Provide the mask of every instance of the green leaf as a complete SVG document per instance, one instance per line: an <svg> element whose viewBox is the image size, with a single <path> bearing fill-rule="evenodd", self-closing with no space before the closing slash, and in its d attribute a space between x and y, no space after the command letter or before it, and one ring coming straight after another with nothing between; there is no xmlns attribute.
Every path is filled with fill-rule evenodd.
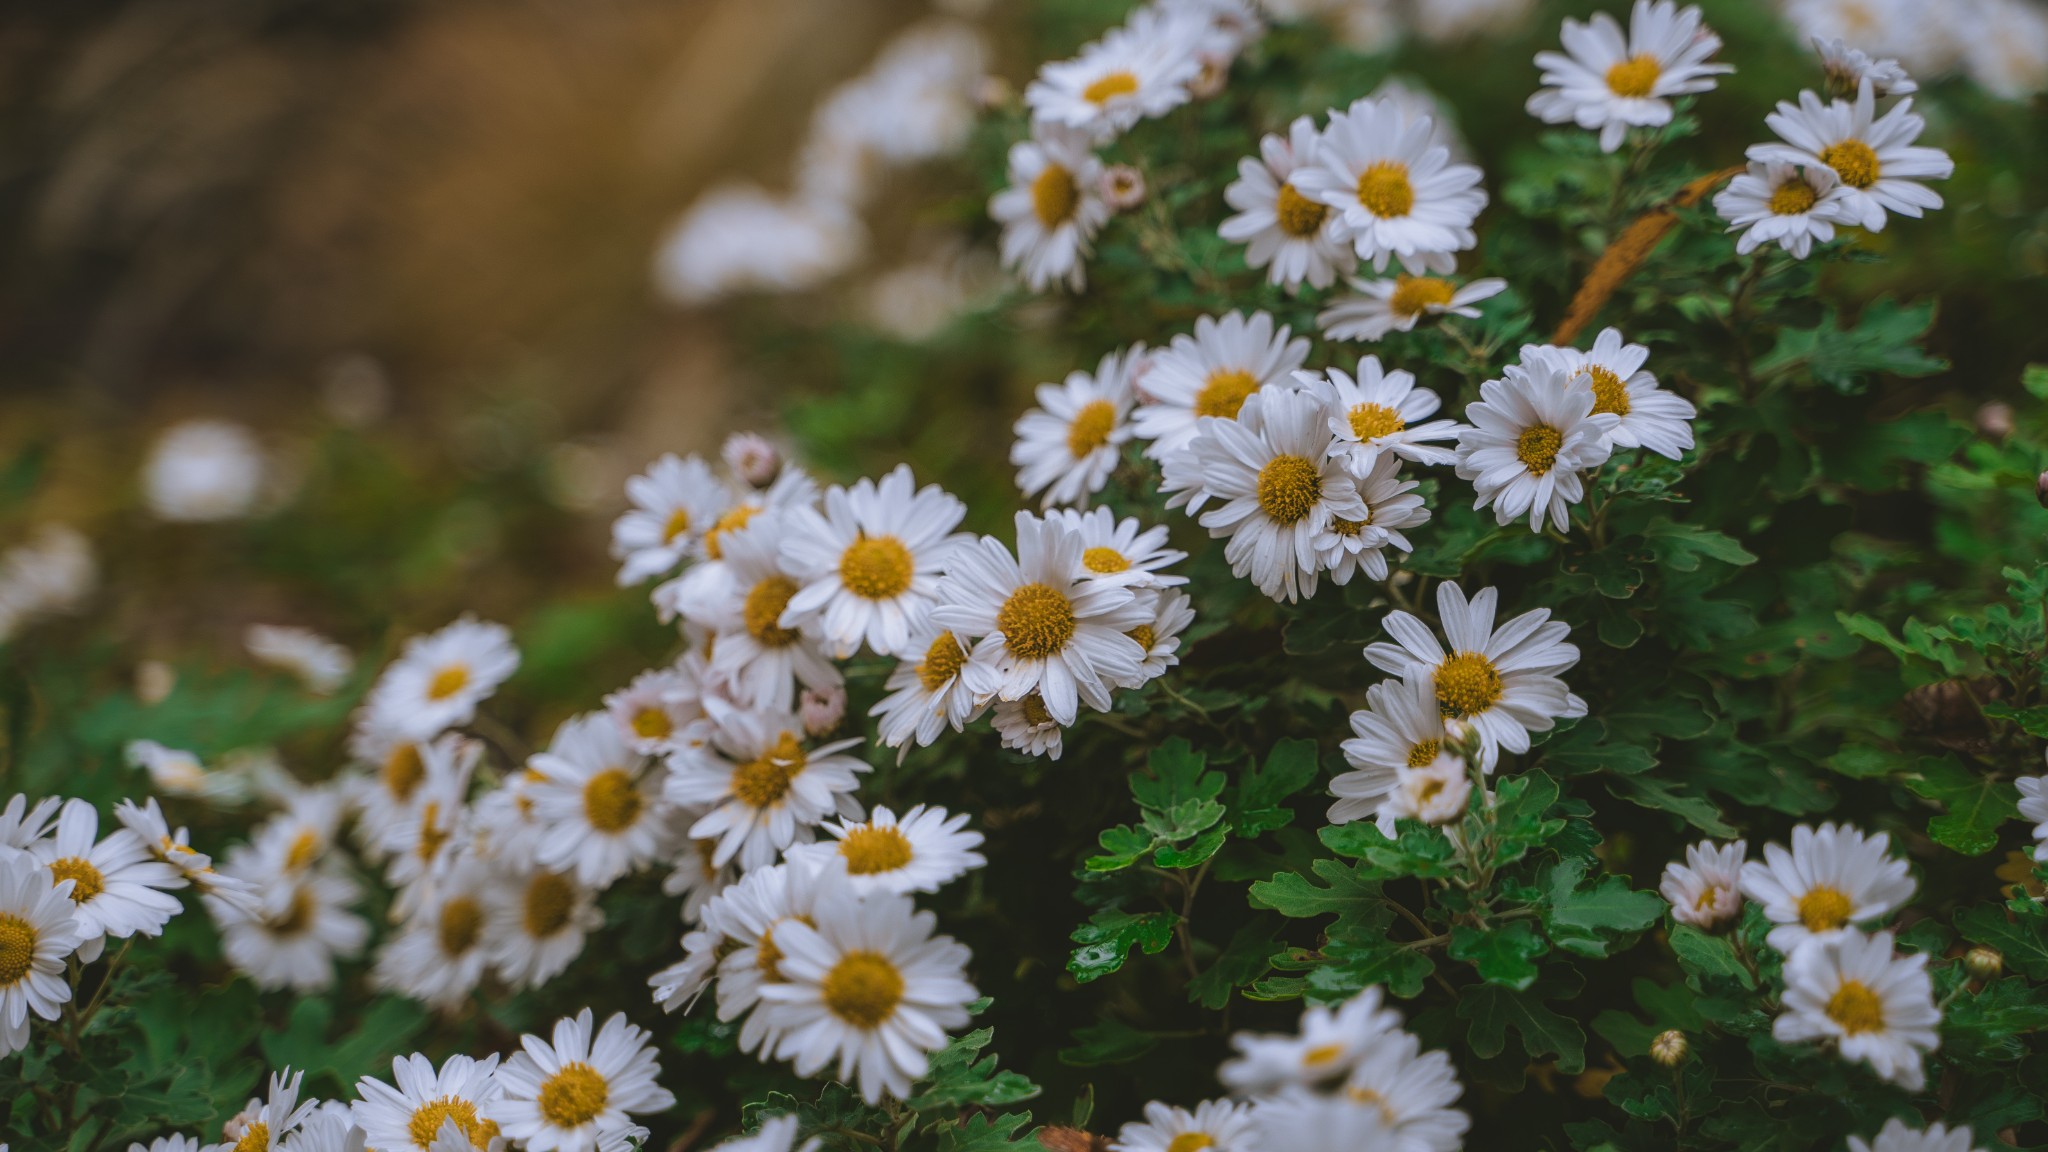
<svg viewBox="0 0 2048 1152"><path fill-rule="evenodd" d="M1471 963L1485 981L1519 990L1528 988L1535 982L1539 971L1535 961L1549 951L1549 945L1528 922L1517 920L1485 929L1462 925L1453 928L1448 953L1453 958Z"/></svg>
<svg viewBox="0 0 2048 1152"><path fill-rule="evenodd" d="M1837 310L1832 305L1824 308L1822 324L1810 329L1784 328L1772 350L1756 362L1752 370L1761 377L1801 368L1842 394L1857 391L1866 375L1881 372L1904 377L1926 376L1948 368L1947 361L1922 353L1919 343L1934 322L1935 304L1931 301L1906 306L1886 298L1868 303L1852 328L1842 328Z"/></svg>
<svg viewBox="0 0 2048 1152"><path fill-rule="evenodd" d="M1982 705L1981 712L1986 718L2012 722L2029 734L2038 738L2048 739L2048 706L2038 706L2026 708L2018 708L2001 701L1988 701Z"/></svg>
<svg viewBox="0 0 2048 1152"><path fill-rule="evenodd" d="M1105 851L1104 855L1089 857L1085 862L1085 868L1093 873L1119 870L1133 866L1138 860L1158 844L1157 838L1150 834L1136 830L1125 824L1101 831L1097 840Z"/></svg>
<svg viewBox="0 0 2048 1152"><path fill-rule="evenodd" d="M288 1066L305 1071L310 1084L325 1074L344 1089L352 1086L363 1074L388 1072L390 1059L408 1050L411 1041L430 1022L422 1005L399 996L377 998L358 1016L355 1030L337 1037L329 1037L334 1015L334 1002L323 999L299 999L293 1006L284 1032L267 1032L260 1038L264 1057L274 1069Z"/></svg>
<svg viewBox="0 0 2048 1152"><path fill-rule="evenodd" d="M1967 939L1994 949L2002 953L2006 968L2037 980L2048 980L2048 909L2030 899L2022 898L2009 901L2002 910L1998 905L1978 905L1955 914L1955 928Z"/></svg>
<svg viewBox="0 0 2048 1152"><path fill-rule="evenodd" d="M1275 743L1261 770L1248 770L1243 774L1230 807L1233 824L1239 836L1252 837L1291 824L1294 815L1285 803L1316 779L1318 774L1317 747L1313 740L1285 739Z"/></svg>
<svg viewBox="0 0 2048 1152"><path fill-rule="evenodd" d="M1733 980L1747 990L1755 988L1755 978L1741 961L1728 939L1703 932L1693 926L1681 924L1673 927L1669 935L1670 946L1696 987L1705 987L1700 981L1717 980Z"/></svg>
<svg viewBox="0 0 2048 1152"><path fill-rule="evenodd" d="M1397 837L1391 840L1385 837L1371 820L1324 827L1317 834L1325 845L1338 854L1366 861L1370 868L1365 875L1380 879L1403 877L1441 878L1450 874L1455 850L1441 830L1410 820L1403 820L1397 826Z"/></svg>
<svg viewBox="0 0 2048 1152"><path fill-rule="evenodd" d="M1072 951L1067 967L1079 982L1086 983L1119 970L1134 946L1149 954L1156 954L1164 949L1172 938L1180 917L1167 912L1137 914L1111 909L1096 913L1087 924L1075 929L1069 939L1083 946Z"/></svg>
<svg viewBox="0 0 2048 1152"><path fill-rule="evenodd" d="M1332 938L1322 950L1327 963L1311 971L1306 981L1319 1000L1343 1000L1373 985L1383 985L1392 996L1410 1000L1419 994L1436 965L1426 952L1388 938L1382 932L1350 934Z"/></svg>
<svg viewBox="0 0 2048 1152"><path fill-rule="evenodd" d="M1225 808L1217 799L1226 783L1223 773L1204 771L1205 755L1193 750L1184 738L1174 737L1155 748L1148 760L1152 775L1133 774L1129 781L1132 794L1142 808L1142 824L1161 840L1178 842L1191 839L1216 825L1224 816Z"/></svg>
<svg viewBox="0 0 2048 1152"><path fill-rule="evenodd" d="M1250 886L1249 895L1252 906L1274 910L1290 918L1307 918L1335 913L1338 918L1330 930L1334 932L1367 923L1382 922L1387 913L1380 892L1380 883L1372 878L1365 865L1351 866L1332 859L1316 859L1310 867L1315 876L1327 882L1320 887L1298 873L1284 872Z"/></svg>
<svg viewBox="0 0 2048 1152"><path fill-rule="evenodd" d="M984 1113L976 1113L959 1125L942 1127L937 1130L937 1152L1009 1152L1020 1147L1036 1152L1043 1152L1029 1132L1020 1138L1017 1134L1031 1119L1030 1113L1007 1113L992 1117Z"/></svg>
<svg viewBox="0 0 2048 1152"><path fill-rule="evenodd" d="M1645 929L1661 918L1666 904L1653 893L1632 890L1624 879L1612 875L1600 877L1591 887L1579 888L1587 869L1586 861L1574 859L1560 862L1551 869L1547 881L1546 929L1557 946L1584 956L1606 956L1619 940Z"/></svg>
<svg viewBox="0 0 2048 1152"><path fill-rule="evenodd" d="M1902 779L1915 793L1941 803L1948 811L1928 822L1929 837L1963 855L1980 855L1998 846L1998 828L2005 820L2018 816L2016 788L2009 782L1975 771L1949 757L1922 757Z"/></svg>
<svg viewBox="0 0 2048 1152"><path fill-rule="evenodd" d="M1075 1029L1073 1039L1078 1042L1059 1050L1058 1057L1062 1063L1079 1068L1126 1063L1139 1059L1154 1049L1160 1041L1160 1035L1134 1028L1112 1017L1103 1016L1094 1023Z"/></svg>
<svg viewBox="0 0 2048 1152"><path fill-rule="evenodd" d="M999 1071L997 1055L979 1056L993 1038L993 1028L980 1028L954 1038L942 1050L931 1057L929 1071L920 1092L906 1102L913 1111L923 1112L938 1108L956 1109L967 1105L998 1107L1034 1098L1040 1093L1040 1088L1018 1072Z"/></svg>
<svg viewBox="0 0 2048 1152"><path fill-rule="evenodd" d="M1523 1049L1532 1058L1554 1055L1559 1070L1569 1075L1583 1071L1585 1035L1578 1023L1549 1009L1542 1002L1545 986L1522 991L1496 984L1482 984L1462 990L1456 1011L1458 1017L1471 1021L1468 1036L1473 1054L1487 1060L1505 1051L1507 1030L1512 1027L1520 1036Z"/></svg>
<svg viewBox="0 0 2048 1152"><path fill-rule="evenodd" d="M1269 958L1277 946L1274 936L1275 923L1270 917L1256 916L1238 929L1214 962L1188 983L1189 999L1209 1009L1221 1009L1227 1004L1234 989L1251 983L1267 971Z"/></svg>
<svg viewBox="0 0 2048 1152"><path fill-rule="evenodd" d="M1652 521L1642 532L1658 564L1671 570L1689 572L1697 570L1704 559L1737 566L1755 564L1758 558L1732 537L1724 533L1696 525L1676 522L1661 516Z"/></svg>
<svg viewBox="0 0 2048 1152"><path fill-rule="evenodd" d="M1609 792L1617 797L1647 808L1673 813L1710 836L1730 838L1740 835L1739 830L1724 819L1719 808L1706 798L1681 791L1679 785L1663 779L1641 776L1620 776L1610 778L1607 783Z"/></svg>

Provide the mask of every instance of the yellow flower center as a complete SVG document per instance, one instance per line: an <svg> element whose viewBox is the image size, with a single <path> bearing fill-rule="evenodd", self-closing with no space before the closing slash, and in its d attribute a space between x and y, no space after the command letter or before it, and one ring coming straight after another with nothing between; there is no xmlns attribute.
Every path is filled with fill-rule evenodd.
<svg viewBox="0 0 2048 1152"><path fill-rule="evenodd" d="M1071 218L1075 213L1080 199L1078 186L1072 174L1063 166L1048 162L1031 184L1031 191L1034 214L1044 229L1050 231Z"/></svg>
<svg viewBox="0 0 2048 1152"><path fill-rule="evenodd" d="M1816 933L1837 930L1848 924L1853 906L1848 896L1839 890L1827 885L1816 885L1800 898L1797 908L1801 920L1808 931Z"/></svg>
<svg viewBox="0 0 2048 1152"><path fill-rule="evenodd" d="M281 937L295 936L307 930L313 922L315 907L311 894L304 887L295 887L289 904L280 916L265 919L265 925L273 935Z"/></svg>
<svg viewBox="0 0 2048 1152"><path fill-rule="evenodd" d="M1536 424L1525 429L1516 440L1516 456L1524 464L1531 475L1540 477L1548 473L1554 466L1563 441L1562 435L1556 428L1543 424Z"/></svg>
<svg viewBox="0 0 2048 1152"><path fill-rule="evenodd" d="M425 771L423 762L416 745L410 742L401 742L393 747L384 760L380 773L381 782L390 795L401 802L407 801L424 777Z"/></svg>
<svg viewBox="0 0 2048 1152"><path fill-rule="evenodd" d="M1429 738L1412 746L1406 758L1406 766L1412 768L1425 767L1434 762L1440 751L1440 740Z"/></svg>
<svg viewBox="0 0 2048 1152"><path fill-rule="evenodd" d="M554 872L537 871L529 882L523 901L523 924L528 936L544 939L551 936L568 924L575 899L575 888L567 878Z"/></svg>
<svg viewBox="0 0 2048 1152"><path fill-rule="evenodd" d="M1626 98L1644 98L1650 96L1661 74L1661 65L1654 55L1642 54L1612 65L1606 75L1606 81L1613 94Z"/></svg>
<svg viewBox="0 0 2048 1152"><path fill-rule="evenodd" d="M266 1152L269 1146L269 1128L263 1121L252 1121L247 1124L242 1135L233 1146L234 1152Z"/></svg>
<svg viewBox="0 0 2048 1152"><path fill-rule="evenodd" d="M424 1150L431 1146L446 1121L453 1121L458 1129L477 1150L484 1150L500 1131L496 1123L479 1117L473 1103L458 1097L447 1096L426 1103L414 1112L408 1121L407 1134L416 1148Z"/></svg>
<svg viewBox="0 0 2048 1152"><path fill-rule="evenodd" d="M1063 650L1074 636L1076 624L1071 602L1064 594L1042 583L1032 583L1018 587L1007 599L997 614L996 624L1010 653L1022 659L1033 660L1048 658Z"/></svg>
<svg viewBox="0 0 2048 1152"><path fill-rule="evenodd" d="M688 509L684 507L678 507L671 512L664 525L662 539L664 544L669 544L689 530L691 519Z"/></svg>
<svg viewBox="0 0 2048 1152"><path fill-rule="evenodd" d="M608 1086L605 1078L590 1065L580 1062L566 1063L542 1084L538 1097L538 1107L544 1119L556 1128L574 1128L589 1122L603 1112L608 1099Z"/></svg>
<svg viewBox="0 0 2048 1152"><path fill-rule="evenodd" d="M1857 139L1845 139L1830 146L1821 153L1821 159L1833 169L1844 184L1857 189L1868 188L1880 178L1881 166L1877 153L1866 143Z"/></svg>
<svg viewBox="0 0 2048 1152"><path fill-rule="evenodd" d="M841 1019L857 1028L872 1029L890 1019L904 992L904 979L889 958L871 951L857 950L846 953L825 976L821 987L822 997L828 1009Z"/></svg>
<svg viewBox="0 0 2048 1152"><path fill-rule="evenodd" d="M1591 388L1595 396L1595 405L1591 410L1593 414L1609 413L1619 416L1627 416L1632 409L1625 383L1614 371L1594 364L1588 368Z"/></svg>
<svg viewBox="0 0 2048 1152"><path fill-rule="evenodd" d="M1128 559L1115 549L1104 546L1095 546L1085 550L1082 558L1083 566L1090 572L1103 575L1120 573L1129 570L1131 565Z"/></svg>
<svg viewBox="0 0 2048 1152"><path fill-rule="evenodd" d="M1256 495L1261 509L1268 518L1283 525L1291 525L1307 517L1322 496L1322 477L1317 465L1304 457L1290 454L1280 454L1273 457L1260 471L1256 488Z"/></svg>
<svg viewBox="0 0 2048 1152"><path fill-rule="evenodd" d="M1433 680L1441 715L1464 718L1486 711L1498 701L1503 691L1502 677L1490 660L1480 653L1462 651L1451 654L1437 669Z"/></svg>
<svg viewBox="0 0 2048 1152"><path fill-rule="evenodd" d="M1432 776L1424 779L1416 795L1416 802L1418 807L1429 804L1447 787L1446 781L1438 777Z"/></svg>
<svg viewBox="0 0 2048 1152"><path fill-rule="evenodd" d="M1714 909L1718 903L1718 889L1710 885L1702 890L1695 901L1695 910L1700 911L1708 911Z"/></svg>
<svg viewBox="0 0 2048 1152"><path fill-rule="evenodd" d="M1418 318L1433 307L1447 307L1455 296L1455 287L1449 280L1433 277L1419 277L1402 274L1396 277L1396 285L1389 299L1389 308L1395 315L1406 318Z"/></svg>
<svg viewBox="0 0 2048 1152"><path fill-rule="evenodd" d="M722 537L725 533L742 530L760 510L759 506L751 504L741 504L730 509L719 517L707 532L704 541L706 555L713 560L722 560Z"/></svg>
<svg viewBox="0 0 2048 1152"><path fill-rule="evenodd" d="M759 757L738 766L734 771L730 787L734 796L750 807L764 809L779 803L787 793L793 777L803 771L807 763L805 753L792 733L782 732L774 745Z"/></svg>
<svg viewBox="0 0 2048 1152"><path fill-rule="evenodd" d="M1368 442L1379 437L1397 433L1406 429L1405 421L1395 409L1376 403L1367 402L1354 405L1348 413L1348 421L1353 434L1362 442Z"/></svg>
<svg viewBox="0 0 2048 1152"><path fill-rule="evenodd" d="M1403 162L1382 160L1372 164L1358 177L1357 194L1360 204L1375 216L1381 218L1395 218L1407 216L1413 208L1415 193L1409 179L1407 166Z"/></svg>
<svg viewBox="0 0 2048 1152"><path fill-rule="evenodd" d="M1824 1012L1849 1035L1881 1030L1885 1024L1882 1000L1874 990L1859 981L1845 980L1830 998Z"/></svg>
<svg viewBox="0 0 2048 1152"><path fill-rule="evenodd" d="M1260 388L1259 381L1250 373L1239 370L1220 370L1209 377L1195 397L1193 408L1195 415L1235 419L1245 401Z"/></svg>
<svg viewBox="0 0 2048 1152"><path fill-rule="evenodd" d="M1276 202L1276 218L1282 231L1293 237L1304 238L1312 236L1323 226L1329 211L1328 205L1312 200L1298 192L1291 183L1281 183Z"/></svg>
<svg viewBox="0 0 2048 1152"><path fill-rule="evenodd" d="M322 847L322 839L315 829L308 827L301 830L292 842L288 850L285 865L287 871L300 871L312 863L318 856Z"/></svg>
<svg viewBox="0 0 2048 1152"><path fill-rule="evenodd" d="M1078 409L1069 428L1067 440L1071 455L1078 460L1107 444L1114 429L1116 414L1114 406L1109 400L1097 399L1087 402Z"/></svg>
<svg viewBox="0 0 2048 1152"><path fill-rule="evenodd" d="M444 954L453 957L463 956L473 948L480 937L483 919L482 908L475 899L468 897L456 897L446 901L441 910L438 926L439 943Z"/></svg>
<svg viewBox="0 0 2048 1152"><path fill-rule="evenodd" d="M1199 1152L1215 1145L1215 1141L1206 1132L1188 1131L1174 1136L1167 1145L1166 1152Z"/></svg>
<svg viewBox="0 0 2048 1152"><path fill-rule="evenodd" d="M1044 702L1041 694L1033 692L1028 694L1019 702L1022 714L1027 724L1033 727L1041 727L1054 722Z"/></svg>
<svg viewBox="0 0 2048 1152"><path fill-rule="evenodd" d="M1151 625L1140 624L1125 634L1137 643L1148 655L1157 642L1156 631Z"/></svg>
<svg viewBox="0 0 2048 1152"><path fill-rule="evenodd" d="M777 919L765 928L756 944L756 968L777 982L784 979L779 969L779 962L783 954L774 940L774 929L784 923L792 920L810 926L814 926L812 919L805 915Z"/></svg>
<svg viewBox="0 0 2048 1152"><path fill-rule="evenodd" d="M1131 94L1137 91L1139 86L1137 77L1129 71L1119 70L1107 74L1090 83L1083 91L1083 97L1088 101L1099 106L1114 98Z"/></svg>
<svg viewBox="0 0 2048 1152"><path fill-rule="evenodd" d="M469 672L466 666L458 663L447 666L436 672L428 686L428 697L434 701L443 701L463 690L469 682Z"/></svg>
<svg viewBox="0 0 2048 1152"><path fill-rule="evenodd" d="M958 641L950 631L943 631L934 639L916 670L921 685L928 692L937 692L956 676L966 661L966 655Z"/></svg>
<svg viewBox="0 0 2048 1152"><path fill-rule="evenodd" d="M100 870L87 859L80 857L65 857L53 861L49 866L55 884L68 879L74 882L70 897L74 903L82 905L90 902L105 890L105 879Z"/></svg>
<svg viewBox="0 0 2048 1152"><path fill-rule="evenodd" d="M643 805L643 799L630 773L622 768L612 767L594 774L584 786L583 797L586 818L593 828L606 833L617 833L629 827L636 821Z"/></svg>
<svg viewBox="0 0 2048 1152"><path fill-rule="evenodd" d="M441 828L439 818L440 806L437 802L429 801L422 810L417 855L422 861L431 861L449 838L449 832Z"/></svg>
<svg viewBox="0 0 2048 1152"><path fill-rule="evenodd" d="M899 829L889 826L862 826L852 830L840 841L839 852L845 859L848 873L854 875L868 875L899 870L913 859L913 847Z"/></svg>
<svg viewBox="0 0 2048 1152"><path fill-rule="evenodd" d="M1806 213L1812 209L1817 201L1818 195L1806 180L1795 176L1788 179L1772 191L1769 201L1769 210L1777 215L1794 215Z"/></svg>
<svg viewBox="0 0 2048 1152"><path fill-rule="evenodd" d="M1384 1125L1390 1128L1394 1127L1398 1119L1389 1103L1379 1092L1361 1085L1348 1085L1343 1092L1347 1098L1360 1105L1374 1108L1378 1113Z"/></svg>
<svg viewBox="0 0 2048 1152"><path fill-rule="evenodd" d="M799 639L799 631L782 627L778 622L788 603L798 590L797 584L789 578L778 574L770 576L756 583L746 595L743 607L743 622L748 633L764 647L775 648L787 647Z"/></svg>
<svg viewBox="0 0 2048 1152"><path fill-rule="evenodd" d="M897 596L910 589L914 568L912 553L897 537L886 536L864 537L851 544L841 556L840 574L843 585L854 595L873 600L883 600Z"/></svg>
<svg viewBox="0 0 2048 1152"><path fill-rule="evenodd" d="M650 705L642 708L635 712L631 720L631 727L637 736L646 740L661 740L673 735L674 726L672 718L661 708Z"/></svg>
<svg viewBox="0 0 2048 1152"><path fill-rule="evenodd" d="M1345 1049L1341 1044L1327 1044L1312 1047L1303 1054L1302 1060L1303 1066L1312 1069L1324 1067L1336 1061L1344 1055Z"/></svg>
<svg viewBox="0 0 2048 1152"><path fill-rule="evenodd" d="M22 980L31 969L39 936L34 927L23 917L10 913L0 913L0 987L10 987Z"/></svg>

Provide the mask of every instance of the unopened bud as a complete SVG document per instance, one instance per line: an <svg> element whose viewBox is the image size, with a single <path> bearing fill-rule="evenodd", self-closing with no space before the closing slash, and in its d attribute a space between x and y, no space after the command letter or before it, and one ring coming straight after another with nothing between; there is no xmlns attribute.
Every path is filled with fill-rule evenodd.
<svg viewBox="0 0 2048 1152"><path fill-rule="evenodd" d="M728 437L721 450L722 459L736 477L755 488L765 488L773 483L782 465L781 455L772 443L760 435L749 432L739 432Z"/></svg>
<svg viewBox="0 0 2048 1152"><path fill-rule="evenodd" d="M1987 439L2002 442L2012 434L2015 428L2015 412L2011 405L2002 401L1991 401L1982 405L1977 411L1975 418L1976 430Z"/></svg>
<svg viewBox="0 0 2048 1152"><path fill-rule="evenodd" d="M1973 979L1990 980L2000 975L2003 967L2003 959L2001 953L1993 949L1981 946L1970 949L1966 954L1963 961L1965 969Z"/></svg>
<svg viewBox="0 0 2048 1152"><path fill-rule="evenodd" d="M1188 85L1189 94L1196 99L1206 99L1220 94L1226 86L1232 61L1226 56L1204 53L1200 60L1200 67L1195 77Z"/></svg>
<svg viewBox="0 0 2048 1152"><path fill-rule="evenodd" d="M1112 165L1103 170L1099 183L1099 192L1106 204L1116 211L1126 211L1142 204L1146 198L1147 188L1143 175L1137 168L1127 165Z"/></svg>
<svg viewBox="0 0 2048 1152"><path fill-rule="evenodd" d="M2037 500L2044 507L2048 507L2048 472L2043 472L2037 479Z"/></svg>
<svg viewBox="0 0 2048 1152"><path fill-rule="evenodd" d="M1689 1053L1689 1044L1683 1031L1673 1029L1662 1032L1653 1039L1650 1048L1650 1054L1657 1063L1666 1067L1675 1067L1686 1059Z"/></svg>
<svg viewBox="0 0 2048 1152"><path fill-rule="evenodd" d="M798 713L808 735L814 738L822 738L837 729L846 712L846 694L843 686L834 686L821 690L803 689Z"/></svg>

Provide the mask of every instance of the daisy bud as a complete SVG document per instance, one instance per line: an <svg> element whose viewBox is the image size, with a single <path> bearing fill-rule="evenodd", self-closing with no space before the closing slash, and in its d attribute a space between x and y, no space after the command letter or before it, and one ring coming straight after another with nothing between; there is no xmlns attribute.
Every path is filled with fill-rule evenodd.
<svg viewBox="0 0 2048 1152"><path fill-rule="evenodd" d="M1004 78L994 75L988 75L983 78L975 94L977 102L983 109L995 109L1005 106L1016 98L1015 88Z"/></svg>
<svg viewBox="0 0 2048 1152"><path fill-rule="evenodd" d="M2043 472L2037 479L2037 500L2044 507L2048 507L2048 472Z"/></svg>
<svg viewBox="0 0 2048 1152"><path fill-rule="evenodd" d="M843 686L833 685L821 691L807 688L802 691L799 709L800 718L807 733L814 738L822 738L837 729L844 716L846 708L846 694Z"/></svg>
<svg viewBox="0 0 2048 1152"><path fill-rule="evenodd" d="M157 660L147 660L140 663L135 670L135 695L143 704L152 706L160 703L169 696L176 686L177 676L175 670L165 662Z"/></svg>
<svg viewBox="0 0 2048 1152"><path fill-rule="evenodd" d="M1231 62L1229 57L1212 54L1205 54L1201 57L1199 73L1186 85L1190 94L1194 99L1206 99L1221 94L1227 83Z"/></svg>
<svg viewBox="0 0 2048 1152"><path fill-rule="evenodd" d="M1976 428L1980 435L1989 440L2002 442L2012 434L2015 428L2015 413L2011 405L2001 401L1992 401L1984 404L1977 411L1975 417Z"/></svg>
<svg viewBox="0 0 2048 1152"><path fill-rule="evenodd" d="M782 465L781 455L771 442L759 435L749 432L739 432L728 437L721 450L722 457L728 468L742 481L756 488L767 488L775 479Z"/></svg>
<svg viewBox="0 0 2048 1152"><path fill-rule="evenodd" d="M1661 1033L1654 1038L1650 1047L1650 1054L1657 1063L1666 1067L1675 1067L1686 1059L1689 1053L1689 1044L1683 1031L1672 1029Z"/></svg>
<svg viewBox="0 0 2048 1152"><path fill-rule="evenodd" d="M1144 202L1147 191L1142 173L1134 167L1127 165L1113 165L1104 169L1100 179L1099 192L1102 200L1114 210L1125 211L1136 207Z"/></svg>
<svg viewBox="0 0 2048 1152"><path fill-rule="evenodd" d="M2003 959L2001 953L1991 948L1979 946L1969 950L1963 958L1964 967L1972 978L1982 980L1994 979L2002 973Z"/></svg>

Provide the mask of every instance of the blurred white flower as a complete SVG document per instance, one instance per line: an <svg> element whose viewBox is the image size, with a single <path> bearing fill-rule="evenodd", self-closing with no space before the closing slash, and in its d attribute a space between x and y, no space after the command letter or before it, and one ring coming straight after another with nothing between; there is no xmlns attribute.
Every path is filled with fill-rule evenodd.
<svg viewBox="0 0 2048 1152"><path fill-rule="evenodd" d="M250 654L259 661L289 672L301 679L311 691L323 695L331 694L340 687L354 666L354 658L348 649L308 629L287 626L253 625L245 633L245 645Z"/></svg>
<svg viewBox="0 0 2048 1152"><path fill-rule="evenodd" d="M243 425L225 420L191 420L172 426L159 436L144 466L143 477L145 499L154 516L167 521L194 522L233 520L248 516L257 505L266 476L265 456L253 433Z"/></svg>

